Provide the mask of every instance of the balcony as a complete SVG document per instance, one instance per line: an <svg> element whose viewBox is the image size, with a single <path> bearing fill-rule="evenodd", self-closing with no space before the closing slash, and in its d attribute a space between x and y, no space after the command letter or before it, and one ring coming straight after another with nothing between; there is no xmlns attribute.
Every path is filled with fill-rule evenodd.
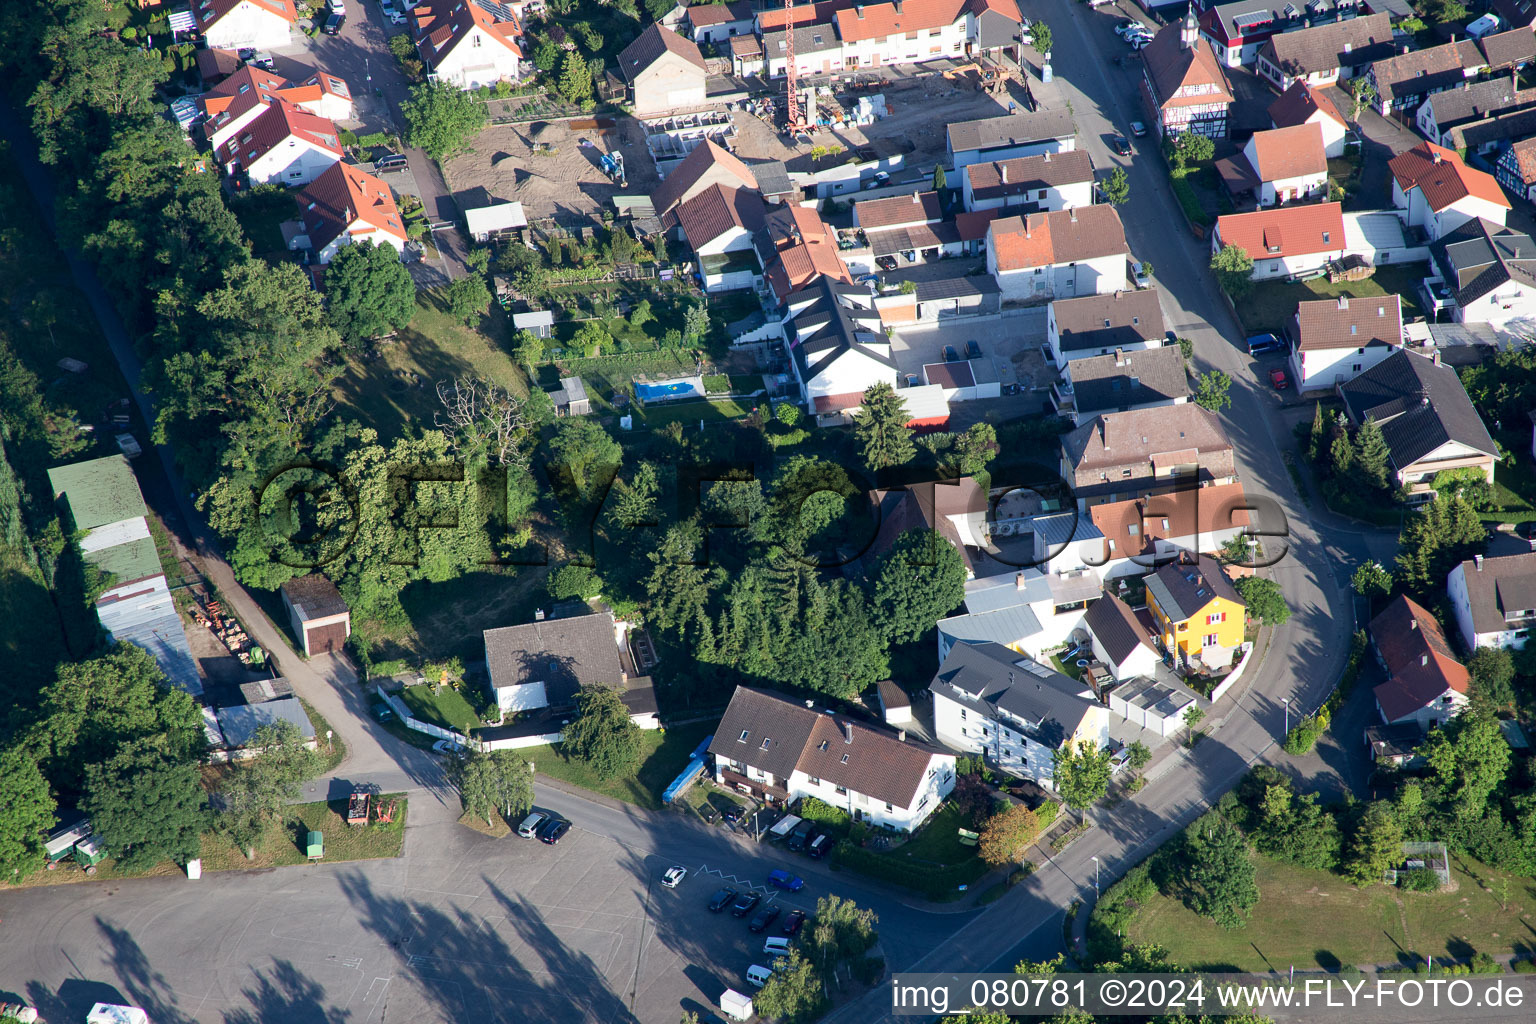
<svg viewBox="0 0 1536 1024"><path fill-rule="evenodd" d="M722 783L739 791L769 803L786 802L790 799L790 794L785 788L758 780L728 769L724 769L719 773Z"/></svg>

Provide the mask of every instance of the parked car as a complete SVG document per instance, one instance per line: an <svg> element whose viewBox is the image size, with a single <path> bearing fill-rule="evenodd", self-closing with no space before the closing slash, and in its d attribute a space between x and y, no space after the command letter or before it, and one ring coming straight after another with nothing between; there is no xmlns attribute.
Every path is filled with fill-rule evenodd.
<svg viewBox="0 0 1536 1024"><path fill-rule="evenodd" d="M1148 36L1134 36L1127 40L1131 50L1134 52L1138 52L1149 45L1152 37Z"/></svg>
<svg viewBox="0 0 1536 1024"><path fill-rule="evenodd" d="M1139 121L1131 121L1130 128L1133 137L1140 138L1145 136L1148 130L1144 123Z"/></svg>
<svg viewBox="0 0 1536 1024"><path fill-rule="evenodd" d="M797 892L804 888L804 881L799 877L793 875L786 871L776 869L770 873L768 878L769 884L777 888L792 892Z"/></svg>
<svg viewBox="0 0 1536 1024"><path fill-rule="evenodd" d="M1270 371L1269 376L1270 382L1276 390L1283 390L1289 387L1289 382L1286 374L1283 369L1276 368Z"/></svg>
<svg viewBox="0 0 1536 1024"><path fill-rule="evenodd" d="M751 919L748 926L751 933L760 933L766 930L779 916L781 909L777 904L770 902L762 907Z"/></svg>
<svg viewBox="0 0 1536 1024"><path fill-rule="evenodd" d="M334 13L345 14L346 10L344 0L327 0L327 9Z"/></svg>
<svg viewBox="0 0 1536 1024"><path fill-rule="evenodd" d="M378 721L383 722L389 721L395 716L393 711L387 704L381 703L375 703L372 707L372 712Z"/></svg>
<svg viewBox="0 0 1536 1024"><path fill-rule="evenodd" d="M432 749L435 753L444 754L460 754L464 752L464 747L456 741L447 739L439 739L432 744Z"/></svg>
<svg viewBox="0 0 1536 1024"><path fill-rule="evenodd" d="M1283 342L1275 335L1271 333L1251 335L1246 339L1249 355L1254 356L1282 351L1285 347Z"/></svg>
<svg viewBox="0 0 1536 1024"><path fill-rule="evenodd" d="M1139 288L1148 288L1150 285L1150 279L1142 262L1133 260L1131 263L1132 275L1136 285Z"/></svg>
<svg viewBox="0 0 1536 1024"><path fill-rule="evenodd" d="M762 988L771 977L773 972L770 968L761 965L753 964L746 971L746 978L755 987Z"/></svg>
<svg viewBox="0 0 1536 1024"><path fill-rule="evenodd" d="M896 269L898 265L896 258L890 255L884 255L876 258L876 265L881 269L887 271L891 271Z"/></svg>
<svg viewBox="0 0 1536 1024"><path fill-rule="evenodd" d="M819 859L825 856L832 848L834 844L831 836L825 833L821 833L812 838L807 848L808 854L813 858Z"/></svg>
<svg viewBox="0 0 1536 1024"><path fill-rule="evenodd" d="M957 349L952 345L945 345L943 349L944 362L956 362L961 361Z"/></svg>
<svg viewBox="0 0 1536 1024"><path fill-rule="evenodd" d="M786 937L772 936L765 940L763 953L772 956L784 956L788 954L790 947L790 942ZM801 913L797 911L792 913Z"/></svg>
<svg viewBox="0 0 1536 1024"><path fill-rule="evenodd" d="M556 845L570 829L570 822L563 819L551 817L551 819L540 826L536 834L538 839L548 845Z"/></svg>
<svg viewBox="0 0 1536 1024"><path fill-rule="evenodd" d="M744 810L741 805L733 803L729 803L721 811L722 818L729 824L734 825L740 822Z"/></svg>
<svg viewBox="0 0 1536 1024"><path fill-rule="evenodd" d="M789 850L797 852L803 850L811 835L814 830L814 823L802 820L791 832L787 841L787 846Z"/></svg>
<svg viewBox="0 0 1536 1024"><path fill-rule="evenodd" d="M1125 136L1115 135L1111 141L1111 145L1115 153L1122 156L1130 156L1132 151L1129 140Z"/></svg>
<svg viewBox="0 0 1536 1024"><path fill-rule="evenodd" d="M326 34L334 36L337 35L345 23L346 17L344 12L336 11L332 10L325 18L321 26L321 31Z"/></svg>
<svg viewBox="0 0 1536 1024"><path fill-rule="evenodd" d="M966 344L965 351L967 360L972 360L981 358L982 353L978 342L974 340L968 340Z"/></svg>
<svg viewBox="0 0 1536 1024"><path fill-rule="evenodd" d="M732 916L739 918L751 913L761 900L761 895L750 891L739 895L731 907Z"/></svg>
<svg viewBox="0 0 1536 1024"><path fill-rule="evenodd" d="M663 880L663 885L669 888L676 888L685 879L688 872L688 868L681 866L672 866L664 873Z"/></svg>
<svg viewBox="0 0 1536 1024"><path fill-rule="evenodd" d="M1143 32L1147 32L1147 28L1142 22L1131 19L1125 19L1115 29L1116 34L1125 37L1129 32L1138 30Z"/></svg>
<svg viewBox="0 0 1536 1024"><path fill-rule="evenodd" d="M733 888L726 887L716 891L709 901L708 908L711 912L717 913L723 910L733 902L738 895L738 891Z"/></svg>
<svg viewBox="0 0 1536 1024"><path fill-rule="evenodd" d="M523 819L517 829L517 833L521 838L530 839L535 838L539 827L550 817L542 812L532 812Z"/></svg>
<svg viewBox="0 0 1536 1024"><path fill-rule="evenodd" d="M797 909L790 912L781 926L781 930L785 936L795 936L802 927L807 917L805 912Z"/></svg>

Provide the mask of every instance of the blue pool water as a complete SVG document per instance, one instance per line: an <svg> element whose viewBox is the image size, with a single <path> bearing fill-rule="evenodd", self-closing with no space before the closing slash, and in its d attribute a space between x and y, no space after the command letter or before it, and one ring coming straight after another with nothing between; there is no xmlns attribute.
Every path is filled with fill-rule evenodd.
<svg viewBox="0 0 1536 1024"><path fill-rule="evenodd" d="M654 400L678 397L695 394L696 390L693 384L687 380L667 383L638 383L634 384L636 396L642 402Z"/></svg>

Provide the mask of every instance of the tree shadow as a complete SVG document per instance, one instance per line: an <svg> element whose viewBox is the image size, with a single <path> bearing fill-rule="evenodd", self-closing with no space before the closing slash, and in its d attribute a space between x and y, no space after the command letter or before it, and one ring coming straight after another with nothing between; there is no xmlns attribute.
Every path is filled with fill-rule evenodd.
<svg viewBox="0 0 1536 1024"><path fill-rule="evenodd" d="M224 1012L224 1024L341 1024L352 1017L349 1011L323 1005L324 988L305 976L287 961L275 961L272 970L266 974L257 973L255 985L243 988L242 993L251 1004L251 1008Z"/></svg>
<svg viewBox="0 0 1536 1024"><path fill-rule="evenodd" d="M193 1018L180 1011L176 994L164 976L152 967L140 946L127 929L117 927L99 916L94 920L105 941L103 953L127 996L129 1004L142 1008L156 1024L193 1024ZM80 1013L81 1018L88 1011L88 1007Z"/></svg>
<svg viewBox="0 0 1536 1024"><path fill-rule="evenodd" d="M48 991L41 983L32 982L27 985L26 996L22 1001L34 1007L44 1021L62 1021L83 1020L95 1003L125 1004L128 998L117 988L105 982L71 978L61 984L56 994Z"/></svg>
<svg viewBox="0 0 1536 1024"><path fill-rule="evenodd" d="M1330 950L1320 949L1314 952L1314 958L1318 965L1330 973L1337 973L1341 970L1342 964L1338 957Z"/></svg>

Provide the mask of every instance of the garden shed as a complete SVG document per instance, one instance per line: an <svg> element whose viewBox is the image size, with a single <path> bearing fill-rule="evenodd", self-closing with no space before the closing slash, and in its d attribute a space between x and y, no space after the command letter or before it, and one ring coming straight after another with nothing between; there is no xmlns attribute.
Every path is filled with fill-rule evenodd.
<svg viewBox="0 0 1536 1024"><path fill-rule="evenodd" d="M322 574L315 573L289 580L280 587L284 606L288 610L294 635L306 656L340 651L351 633L349 608L332 582Z"/></svg>

